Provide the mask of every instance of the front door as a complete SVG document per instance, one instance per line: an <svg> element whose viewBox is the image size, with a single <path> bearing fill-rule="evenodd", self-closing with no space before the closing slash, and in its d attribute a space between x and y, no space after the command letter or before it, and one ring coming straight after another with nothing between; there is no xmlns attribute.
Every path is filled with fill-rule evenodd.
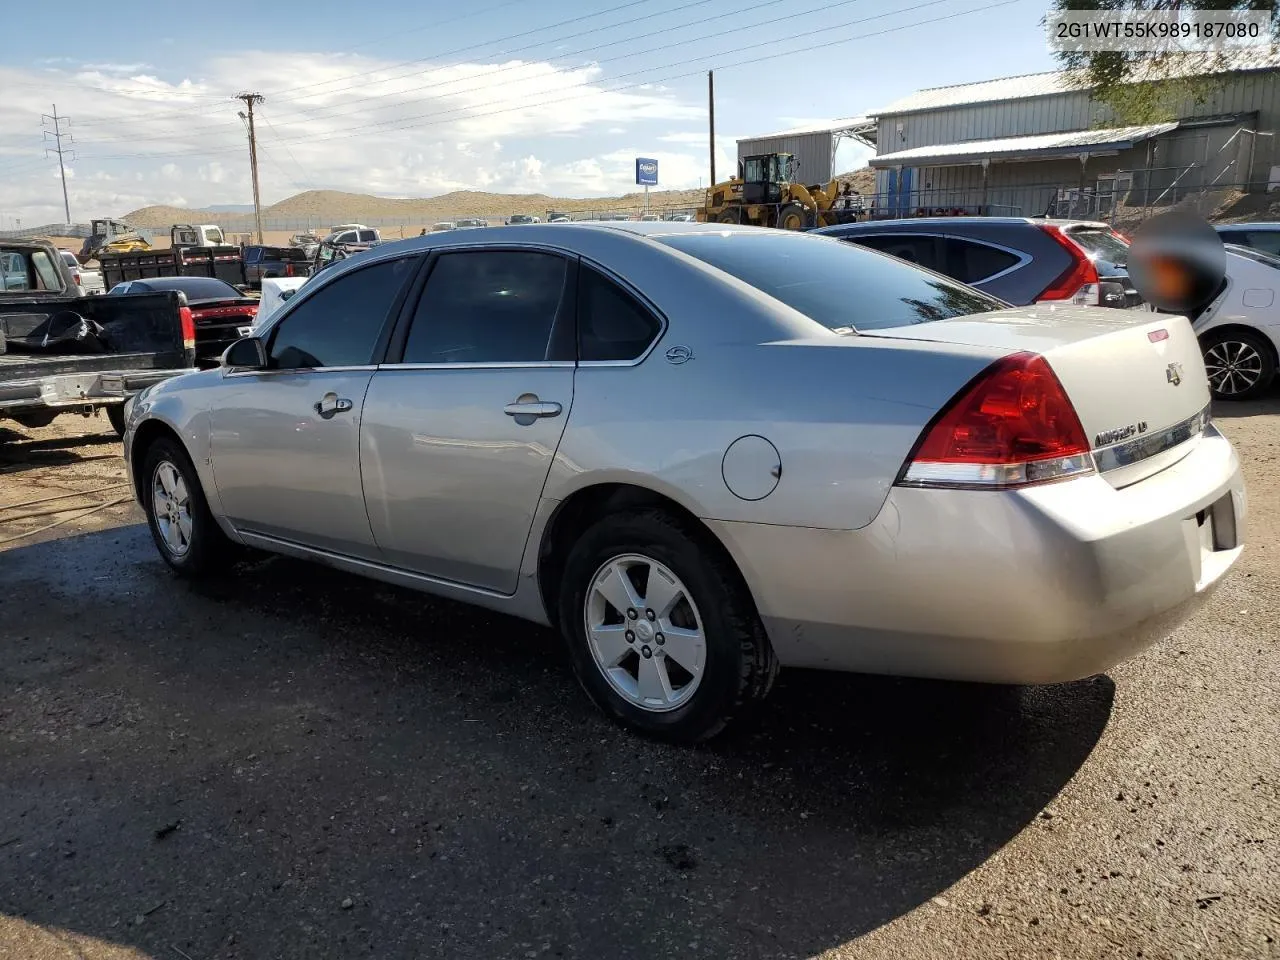
<svg viewBox="0 0 1280 960"><path fill-rule="evenodd" d="M267 334L270 362L264 371L228 371L223 394L210 413L212 469L223 512L239 530L346 555L373 559L377 553L364 505L359 458L360 423L366 394L375 369L374 356L386 324L420 258L408 257L376 263L344 275L282 308L282 317Z"/></svg>
<svg viewBox="0 0 1280 960"><path fill-rule="evenodd" d="M571 299L565 296L576 265L553 252L498 248L442 253L433 264L404 341L402 354L378 370L371 382L364 408L361 454L369 521L385 562L411 571L504 594L514 593L532 521L571 408L575 367Z"/></svg>

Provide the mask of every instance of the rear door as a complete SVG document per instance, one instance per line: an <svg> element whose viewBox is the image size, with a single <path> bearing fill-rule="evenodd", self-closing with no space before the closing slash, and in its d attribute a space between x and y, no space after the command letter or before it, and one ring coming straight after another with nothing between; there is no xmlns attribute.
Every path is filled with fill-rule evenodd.
<svg viewBox="0 0 1280 960"><path fill-rule="evenodd" d="M370 524L384 559L397 567L504 594L514 593L530 528L572 404L574 375L573 282L577 262L550 250L496 246L436 255L419 301L371 383L365 405L361 439L361 461Z"/></svg>

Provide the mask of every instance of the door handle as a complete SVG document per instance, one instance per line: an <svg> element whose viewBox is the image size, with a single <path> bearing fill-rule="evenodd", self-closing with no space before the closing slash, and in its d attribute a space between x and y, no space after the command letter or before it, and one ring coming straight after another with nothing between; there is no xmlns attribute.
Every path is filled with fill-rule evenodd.
<svg viewBox="0 0 1280 960"><path fill-rule="evenodd" d="M518 418L530 418L553 417L559 415L562 411L561 403L535 400L528 401L519 400L505 406L503 411L506 415Z"/></svg>
<svg viewBox="0 0 1280 960"><path fill-rule="evenodd" d="M323 418L328 419L337 413L348 412L352 409L352 400L338 397L335 393L329 392L320 401L315 403L313 407L316 413Z"/></svg>

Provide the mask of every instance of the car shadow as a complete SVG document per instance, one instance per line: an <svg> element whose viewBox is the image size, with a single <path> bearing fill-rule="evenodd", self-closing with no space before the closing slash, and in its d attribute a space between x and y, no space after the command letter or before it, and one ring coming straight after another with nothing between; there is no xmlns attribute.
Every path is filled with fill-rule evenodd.
<svg viewBox="0 0 1280 960"><path fill-rule="evenodd" d="M35 437L28 433L11 430L0 426L0 472L13 473L28 469L109 459L119 460L120 439L113 433L93 433L73 436ZM103 450L101 454L82 455L78 451L86 448L97 448Z"/></svg>
<svg viewBox="0 0 1280 960"><path fill-rule="evenodd" d="M1273 415L1280 413L1280 389L1273 389L1270 393L1256 400L1242 401L1216 401L1212 407L1212 414L1215 419L1228 420Z"/></svg>
<svg viewBox="0 0 1280 960"><path fill-rule="evenodd" d="M174 946L193 957L391 957L608 956L807 957L856 938L930 901L1026 829L1053 830L1050 802L1084 762L1108 722L1115 688L1108 678L1027 690L788 671L755 726L695 750L656 744L617 730L585 701L550 630L284 558L247 562L226 578L195 584L174 580L156 557L144 527L134 526L0 553L8 654L0 666L0 764L6 772L0 820L0 913L166 956Z"/></svg>

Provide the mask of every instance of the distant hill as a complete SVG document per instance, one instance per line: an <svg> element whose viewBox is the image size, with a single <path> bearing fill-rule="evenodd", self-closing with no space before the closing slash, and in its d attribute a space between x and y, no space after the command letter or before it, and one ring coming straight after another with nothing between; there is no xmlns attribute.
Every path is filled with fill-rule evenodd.
<svg viewBox="0 0 1280 960"><path fill-rule="evenodd" d="M475 191L457 191L434 197L397 199L337 191L317 190L300 193L263 208L263 219L309 221L317 226L369 220L396 220L415 225L468 216L498 218L519 214L545 216L550 211L569 213L612 210L637 210L644 205L644 193L634 192L615 197L591 198L561 198L538 194L509 194ZM121 218L138 228L167 228L175 223L212 221L227 224L233 229L248 229L252 216L252 206L224 204L201 210L166 206L148 206L127 213ZM653 191L648 195L651 207L689 207L702 205L705 190ZM840 181L852 181L855 188L864 194L874 192L874 176L869 169L839 175Z"/></svg>

